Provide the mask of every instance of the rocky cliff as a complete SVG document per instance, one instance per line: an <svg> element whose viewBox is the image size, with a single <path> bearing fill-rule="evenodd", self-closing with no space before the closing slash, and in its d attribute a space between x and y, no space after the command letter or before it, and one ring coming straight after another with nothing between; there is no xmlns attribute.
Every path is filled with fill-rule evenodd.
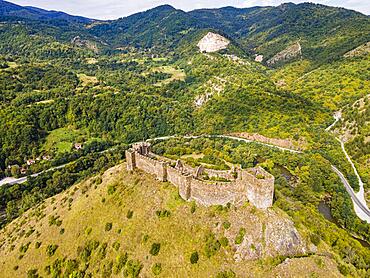
<svg viewBox="0 0 370 278"><path fill-rule="evenodd" d="M208 53L215 52L220 51L218 50L226 49L230 43L230 41L222 36L221 35L210 32L202 38L197 45L200 51Z"/></svg>

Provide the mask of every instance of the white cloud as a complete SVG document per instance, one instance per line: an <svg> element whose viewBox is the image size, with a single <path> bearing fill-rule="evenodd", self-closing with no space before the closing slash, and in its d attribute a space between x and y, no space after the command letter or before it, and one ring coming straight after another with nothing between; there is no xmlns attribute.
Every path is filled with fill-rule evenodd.
<svg viewBox="0 0 370 278"><path fill-rule="evenodd" d="M173 0L90 0L10 0L11 2L22 5L30 6L34 6L50 10L58 10L66 12L70 14L79 15L99 19L114 19L128 15L164 4L169 4L179 9L188 10L203 8L213 8L227 6L243 7L260 6L275 6L285 2L303 3L308 1L294 0L289 0L285 1L277 0L213 0L186 0L188 1ZM368 0L310 0L313 2L327 5L344 7L350 9L354 9L366 14L370 14L370 6Z"/></svg>

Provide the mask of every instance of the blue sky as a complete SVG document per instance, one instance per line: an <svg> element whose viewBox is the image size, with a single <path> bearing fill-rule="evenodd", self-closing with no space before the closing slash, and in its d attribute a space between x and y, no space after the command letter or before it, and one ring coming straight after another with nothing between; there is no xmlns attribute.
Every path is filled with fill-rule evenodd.
<svg viewBox="0 0 370 278"><path fill-rule="evenodd" d="M97 19L115 19L141 11L163 4L169 4L179 9L188 10L203 8L210 8L228 6L242 7L279 5L284 2L302 3L308 1L292 0L288 1L270 0L248 0L244 1L238 0L230 0L228 1L222 0L172 0L101 0L7 0L20 5L33 6L50 10L54 10L63 11L71 14L84 16ZM310 2L318 3L331 6L344 7L350 9L356 10L368 15L370 14L370 0L311 0Z"/></svg>

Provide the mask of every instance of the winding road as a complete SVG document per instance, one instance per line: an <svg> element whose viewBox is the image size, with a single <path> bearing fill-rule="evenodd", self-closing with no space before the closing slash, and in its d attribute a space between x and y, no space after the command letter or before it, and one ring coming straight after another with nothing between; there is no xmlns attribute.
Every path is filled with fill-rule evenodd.
<svg viewBox="0 0 370 278"><path fill-rule="evenodd" d="M336 167L332 165L332 168L337 175L338 175L345 187L352 200L356 214L361 220L365 220L366 222L370 223L370 211L367 205L364 194L364 185L358 172L355 166L347 152L345 148L344 142L338 138L335 138L339 141L342 150L347 160L350 164L358 180L360 189L356 194L345 177ZM341 118L341 112L339 111L334 114L335 121L325 130L329 132Z"/></svg>
<svg viewBox="0 0 370 278"><path fill-rule="evenodd" d="M333 171L338 175L346 189L352 200L356 214L361 220L364 220L370 223L370 211L366 203L364 196L364 192L363 183L354 165L346 151L343 142L337 138L337 140L341 143L342 149L347 159L351 165L359 182L360 187L360 191L356 194L345 177L334 165L331 165ZM223 138L240 141L247 143L251 143L251 142L293 153L303 153L299 151L274 145L268 144L261 142L233 136L225 135L210 135L188 136L178 136L175 135L171 136L166 136L149 139L146 141L150 141L167 140L173 138L198 139L196 138ZM6 178L0 181L0 186L6 184L18 184L26 182L28 177L23 177L18 179L12 179ZM35 177L43 173L65 167L68 164L64 164L29 176ZM341 117L337 112L334 116L335 122L329 126L326 130L328 131L338 122ZM102 152L106 152L106 150Z"/></svg>

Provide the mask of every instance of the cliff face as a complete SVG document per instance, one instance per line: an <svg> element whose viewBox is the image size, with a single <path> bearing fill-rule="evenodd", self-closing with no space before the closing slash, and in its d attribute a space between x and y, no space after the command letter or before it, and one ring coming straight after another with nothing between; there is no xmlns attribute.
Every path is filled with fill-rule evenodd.
<svg viewBox="0 0 370 278"><path fill-rule="evenodd" d="M225 38L221 35L210 32L200 40L197 46L198 46L201 52L211 53L212 52L216 52L223 49L226 49L230 43L230 41Z"/></svg>
<svg viewBox="0 0 370 278"><path fill-rule="evenodd" d="M238 223L234 229L230 229L227 234L235 251L234 258L237 261L258 259L264 257L273 257L281 255L286 256L290 256L306 254L309 249L313 249L313 247L308 246L294 226L292 221L272 210L268 210L262 214L254 215L253 213L245 215L245 223L248 223L248 226L242 223ZM238 234L241 226L245 228L245 236L240 244L236 244L233 240Z"/></svg>

